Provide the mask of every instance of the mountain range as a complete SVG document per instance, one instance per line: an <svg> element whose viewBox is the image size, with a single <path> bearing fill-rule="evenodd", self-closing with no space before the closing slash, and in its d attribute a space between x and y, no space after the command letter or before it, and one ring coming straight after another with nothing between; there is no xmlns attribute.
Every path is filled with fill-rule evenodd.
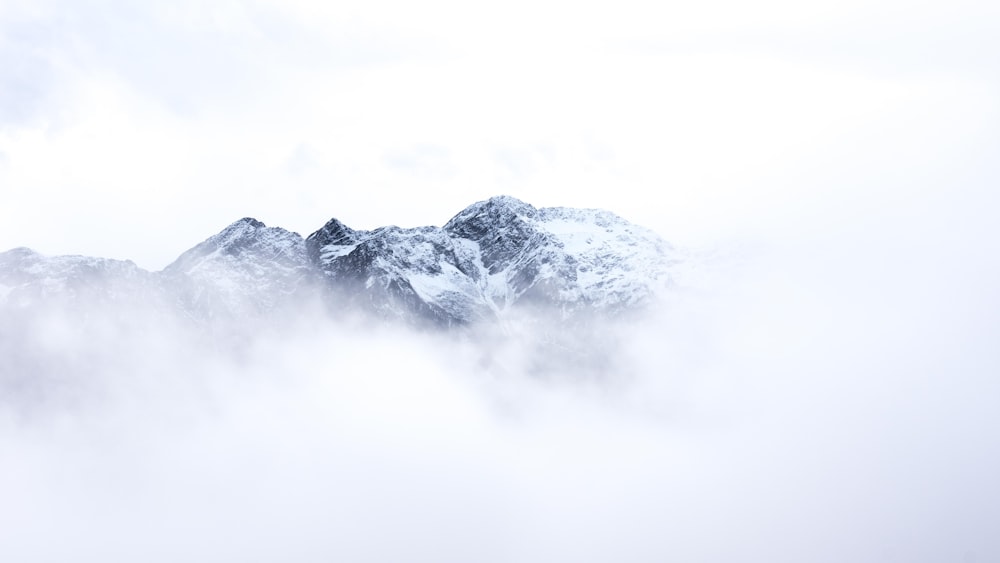
<svg viewBox="0 0 1000 563"><path fill-rule="evenodd" d="M145 271L129 261L77 256L44 256L24 247L0 253L0 307L9 312L48 308L93 312L112 305L127 314L128 307L149 307L204 322L219 318L234 319L273 314L305 302L339 313L358 314L415 325L447 328L496 323L527 314L565 321L593 315L612 316L643 307L671 283L670 269L677 261L673 248L653 232L603 210L556 207L538 208L510 196L500 196L468 206L441 227L400 228L392 225L371 230L354 230L334 218L307 237L248 218L240 219L184 253L160 272Z"/></svg>

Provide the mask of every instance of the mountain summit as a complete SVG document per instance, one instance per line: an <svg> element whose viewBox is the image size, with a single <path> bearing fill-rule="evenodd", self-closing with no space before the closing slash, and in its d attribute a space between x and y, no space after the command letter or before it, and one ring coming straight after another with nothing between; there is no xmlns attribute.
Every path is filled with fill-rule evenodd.
<svg viewBox="0 0 1000 563"><path fill-rule="evenodd" d="M537 208L510 196L499 196L467 207L441 227L402 228L391 226L368 231L354 231L335 219L306 239L307 251L332 287L344 289L353 301L389 317L410 318L415 316L445 325L462 324L500 317L521 306L544 306L567 316L579 310L605 310L636 305L651 297L667 280L670 246L648 229L635 226L609 212L589 209Z"/></svg>

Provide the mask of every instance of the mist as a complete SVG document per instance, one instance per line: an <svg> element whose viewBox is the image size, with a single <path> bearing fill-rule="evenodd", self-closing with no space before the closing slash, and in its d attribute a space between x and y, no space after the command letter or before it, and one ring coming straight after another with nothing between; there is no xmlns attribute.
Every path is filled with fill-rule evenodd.
<svg viewBox="0 0 1000 563"><path fill-rule="evenodd" d="M995 476L1000 469L997 284L996 241L976 236L985 212L958 198L918 216L855 212L841 229L802 229L798 237L762 238L690 253L673 289L649 313L592 328L608 345L600 371L579 370L579 363L555 361L538 369L541 335L529 327L507 337L419 331L402 326L344 322L307 306L290 321L244 320L213 332L245 335L235 343L145 314L140 307L89 317L85 329L71 313L4 320L5 343L4 398L0 412L0 550L9 561L666 561L990 561L999 556L1000 491ZM948 229L926 229L928 217Z"/></svg>

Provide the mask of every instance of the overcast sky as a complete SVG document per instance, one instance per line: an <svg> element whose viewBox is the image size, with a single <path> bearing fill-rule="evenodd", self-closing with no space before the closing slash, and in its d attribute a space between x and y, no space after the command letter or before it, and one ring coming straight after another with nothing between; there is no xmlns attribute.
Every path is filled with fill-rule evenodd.
<svg viewBox="0 0 1000 563"><path fill-rule="evenodd" d="M1000 91L1000 14L994 2L647 2L584 3L516 2L479 7L465 2L139 2L108 0L0 1L0 249L26 245L47 254L76 253L134 260L145 268L160 269L186 249L244 215L307 235L334 216L355 227L439 225L468 204L496 194L511 194L534 204L607 208L683 244L700 244L747 236L833 236L845 218L883 217L902 203L920 214L957 199L994 201Z"/></svg>

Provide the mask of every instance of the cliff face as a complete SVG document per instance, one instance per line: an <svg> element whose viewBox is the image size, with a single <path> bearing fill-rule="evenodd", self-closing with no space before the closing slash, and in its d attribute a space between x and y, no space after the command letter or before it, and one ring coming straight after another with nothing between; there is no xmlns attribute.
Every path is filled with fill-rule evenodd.
<svg viewBox="0 0 1000 563"><path fill-rule="evenodd" d="M405 229L386 227L370 231L354 231L333 220L306 240L308 252L331 286L342 288L381 314L400 318L421 317L449 325L501 317L523 305L539 305L555 309L565 316L581 310L607 311L641 304L667 283L671 249L659 236L603 210L534 207L511 197L502 196L471 205L442 226Z"/></svg>

